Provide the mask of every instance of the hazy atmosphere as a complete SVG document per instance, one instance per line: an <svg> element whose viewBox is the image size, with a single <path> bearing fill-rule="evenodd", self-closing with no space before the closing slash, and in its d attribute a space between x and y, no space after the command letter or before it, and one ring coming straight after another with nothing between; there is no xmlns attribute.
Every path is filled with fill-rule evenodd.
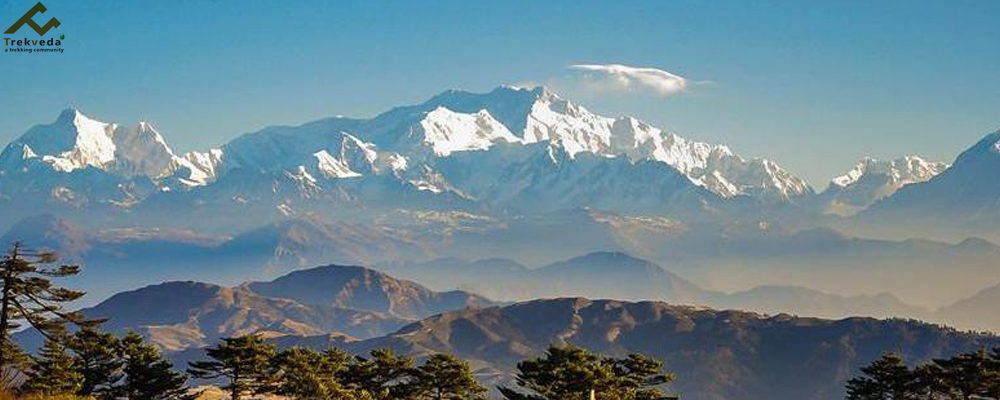
<svg viewBox="0 0 1000 400"><path fill-rule="evenodd" d="M999 3L984 1L863 1L412 2L118 1L16 1L0 3L4 39L0 82L0 400L486 400L765 400L1000 399L1000 98Z"/></svg>

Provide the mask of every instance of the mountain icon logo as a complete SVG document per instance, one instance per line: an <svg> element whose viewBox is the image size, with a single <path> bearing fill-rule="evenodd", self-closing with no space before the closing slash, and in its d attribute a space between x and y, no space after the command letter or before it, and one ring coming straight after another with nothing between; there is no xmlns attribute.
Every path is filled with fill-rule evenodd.
<svg viewBox="0 0 1000 400"><path fill-rule="evenodd" d="M46 7L40 2L34 6L7 30L4 34L12 34L17 32L22 26L26 24L36 31L40 36L44 36L50 29L61 25L59 21L55 18L51 18L44 26L40 26L32 19L36 13L43 13L47 11Z"/></svg>

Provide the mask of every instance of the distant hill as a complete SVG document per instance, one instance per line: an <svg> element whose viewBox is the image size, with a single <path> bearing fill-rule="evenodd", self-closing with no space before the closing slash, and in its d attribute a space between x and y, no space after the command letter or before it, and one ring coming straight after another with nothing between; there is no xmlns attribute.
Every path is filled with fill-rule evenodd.
<svg viewBox="0 0 1000 400"><path fill-rule="evenodd" d="M188 281L167 282L117 294L93 307L80 310L88 317L109 319L104 328L121 334L129 329L136 330L168 352L181 352L211 345L220 338L248 334L261 334L267 337L317 335L334 335L344 340L364 339L386 334L420 318L447 311L473 306L491 306L493 302L480 296L461 291L435 292L412 282L394 279L381 273L360 267L331 265L293 273L271 282L248 283L232 288L212 284ZM19 341L33 348L40 340L32 331L21 333Z"/></svg>
<svg viewBox="0 0 1000 400"><path fill-rule="evenodd" d="M775 313L782 312L832 318L852 316L872 316L877 317L900 316L924 319L931 315L927 309L906 304L890 294L850 296L837 295L798 286L765 285L733 293L707 290L650 261L630 256L620 252L596 252L532 269L511 260L497 258L475 261L466 261L456 258L445 258L425 262L384 264L377 267L392 274L405 277L437 289L459 287L497 299L514 300L579 296L593 298L624 300L660 300L678 304L687 304Z"/></svg>
<svg viewBox="0 0 1000 400"><path fill-rule="evenodd" d="M375 311L406 318L420 318L446 311L468 307L491 305L491 301L483 297L463 291L434 292L414 282L397 279L383 273L361 267L332 265L296 271L269 282L253 282L245 285L248 289L266 296L292 299L309 304Z"/></svg>
<svg viewBox="0 0 1000 400"><path fill-rule="evenodd" d="M646 247L650 250L644 257L672 267L675 272L695 282L708 282L713 287L729 291L765 285L804 286L830 293L849 295L889 292L908 303L930 308L946 305L1000 281L1000 247L989 241L977 238L968 238L954 243L916 238L901 240L887 240L850 236L832 229L820 228L797 230L775 224L757 223L704 224L694 225L671 240L650 242Z"/></svg>
<svg viewBox="0 0 1000 400"><path fill-rule="evenodd" d="M475 261L465 261L454 257L417 263L385 264L378 266L393 274L406 277L436 288L461 287L495 298L518 300L546 297L585 296L632 300L668 300L678 302L698 302L705 298L706 292L692 283L646 260L636 258L620 252L595 252L534 269L530 269L512 260L498 258Z"/></svg>
<svg viewBox="0 0 1000 400"><path fill-rule="evenodd" d="M549 344L570 343L605 354L644 353L665 361L667 369L679 375L674 387L684 399L701 400L739 399L744 400L786 399L815 400L843 399L844 382L857 373L858 369L887 351L898 351L911 361L919 361L989 345L1000 344L999 338L959 332L949 328L914 321L861 318L834 320L795 317L784 314L772 316L740 311L720 311L704 308L672 305L660 302L632 302L563 298L531 301L507 306L449 312L407 326L388 336L342 345L355 353L385 346L417 356L434 352L448 352L472 360L482 379L495 382L510 378L509 374L519 360L540 355ZM310 338L298 343L285 338L283 344L310 344Z"/></svg>
<svg viewBox="0 0 1000 400"><path fill-rule="evenodd" d="M960 300L936 311L936 318L958 327L969 329L985 329L995 332L1000 332L1000 284L985 289L965 299Z"/></svg>
<svg viewBox="0 0 1000 400"><path fill-rule="evenodd" d="M110 319L105 328L119 332L129 329L138 330L164 349L174 351L209 345L221 338L253 333L269 336L290 335L312 335L330 332L336 332L359 338L373 337L395 330L410 320L372 311L303 304L293 300L261 296L244 287L230 288L195 282L169 282L115 295L97 306L83 311L88 316Z"/></svg>

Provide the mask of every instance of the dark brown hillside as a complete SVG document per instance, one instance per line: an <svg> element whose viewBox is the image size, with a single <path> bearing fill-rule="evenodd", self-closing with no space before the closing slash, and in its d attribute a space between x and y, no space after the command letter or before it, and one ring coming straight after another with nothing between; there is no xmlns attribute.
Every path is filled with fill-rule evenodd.
<svg viewBox="0 0 1000 400"><path fill-rule="evenodd" d="M886 351L896 351L913 361L944 356L982 346L1000 343L997 338L959 332L952 329L914 321L855 318L832 320L781 315L771 316L739 311L723 311L653 302L632 302L563 298L532 301L509 306L450 312L409 325L392 335L345 345L354 351L387 346L416 355L432 352L449 352L474 361L484 375L491 371L510 372L518 360L539 355L550 343L570 343L608 354L639 352L662 359L679 377L675 387L685 399L742 399L843 399L843 383L859 369Z"/></svg>
<svg viewBox="0 0 1000 400"><path fill-rule="evenodd" d="M386 274L362 267L329 265L310 269L296 271L269 282L256 282L245 285L255 292L265 296L292 299L303 303L380 312L404 318L421 318L447 311L471 307L492 305L492 302L480 296L462 291L434 292L414 282L394 278Z"/></svg>

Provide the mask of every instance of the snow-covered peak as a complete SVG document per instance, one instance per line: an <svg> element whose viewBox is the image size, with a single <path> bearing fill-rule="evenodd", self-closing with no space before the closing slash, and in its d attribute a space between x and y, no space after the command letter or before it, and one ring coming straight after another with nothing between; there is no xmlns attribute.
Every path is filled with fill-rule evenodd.
<svg viewBox="0 0 1000 400"><path fill-rule="evenodd" d="M668 164L688 176L691 181L724 197L751 195L771 201L782 201L813 192L806 182L783 169L772 161L764 159L747 160L733 153L729 147L690 140L662 130L635 118L625 117L614 119L596 115L585 108L548 92L542 92L550 94L540 96L530 111L523 138L526 142L549 141L563 148L572 156L582 151L607 156L627 155L632 161L653 160Z"/></svg>
<svg viewBox="0 0 1000 400"><path fill-rule="evenodd" d="M276 126L243 135L219 149L176 155L155 127L146 121L127 127L95 121L74 110L65 111L55 123L32 128L15 146L8 146L0 160L0 170L25 171L39 165L63 173L91 166L123 177L148 176L158 188L183 189L209 185L232 171L279 173L291 173L301 183L314 182L318 188L365 185L369 176L385 181L424 182L417 187L474 195L491 193L488 182L472 185L468 170L448 169L449 159L461 158L464 165L483 166L524 184L538 169L555 171L578 162L596 166L605 159L626 171L641 164L662 163L672 168L656 167L676 178L675 169L691 182L723 197L750 196L760 199L784 201L813 192L804 182L767 159L744 159L726 146L692 141L632 117L604 117L543 87L528 89L501 87L487 93L446 91L418 105L394 108L371 119L330 118L295 126ZM332 183L330 179L358 178L358 181ZM585 182L588 176L567 177L570 181ZM586 175L586 167L566 169Z"/></svg>
<svg viewBox="0 0 1000 400"><path fill-rule="evenodd" d="M480 110L473 114L465 114L452 111L442 106L428 113L419 123L422 144L429 146L436 156L446 156L454 152L461 151L484 150L497 143L511 143L520 142L520 139L513 135L505 126L495 119L485 110Z"/></svg>
<svg viewBox="0 0 1000 400"><path fill-rule="evenodd" d="M173 158L173 169L182 183L190 187L203 186L215 180L218 176L218 169L223 161L223 151L220 149L211 149L206 152L200 152L194 151L187 153L182 157Z"/></svg>
<svg viewBox="0 0 1000 400"><path fill-rule="evenodd" d="M66 109L53 124L35 126L18 140L21 144L26 145L45 162L50 164L57 171L68 172L90 166L102 168L113 160L116 147L112 139L113 132L118 125L101 122L87 116L75 109Z"/></svg>
<svg viewBox="0 0 1000 400"><path fill-rule="evenodd" d="M853 169L846 174L832 179L830 184L841 187L846 187L854 184L867 175L881 175L887 177L892 184L901 186L906 184L926 181L948 168L949 164L941 162L931 162L913 154L891 160L880 160L875 158L867 157L857 163Z"/></svg>
<svg viewBox="0 0 1000 400"><path fill-rule="evenodd" d="M348 162L336 147L348 143L341 138L346 132L386 154L395 153L392 170L406 169L417 174L422 163L435 164L437 159L452 157L457 153L497 151L498 144L510 144L514 147L545 143L556 148L572 162L578 154L587 153L607 158L622 156L635 163L650 160L663 162L685 174L691 181L725 197L765 194L781 201L812 192L805 182L767 160L747 160L733 153L728 147L688 140L632 117L611 118L600 115L543 87L528 89L504 86L485 93L473 93L455 90L445 91L418 105L394 108L370 120L328 119L293 127L276 127L245 135L227 145L230 167L248 167L267 170L285 170L300 165L317 165L316 153L324 150L333 158L347 165L349 170L366 175L354 162Z"/></svg>
<svg viewBox="0 0 1000 400"><path fill-rule="evenodd" d="M522 136L526 143L549 141L559 145L572 155L581 152L588 152L598 154L610 154L611 138L611 127L614 123L614 119L598 116L583 107L554 95L538 96L527 117L527 121Z"/></svg>
<svg viewBox="0 0 1000 400"><path fill-rule="evenodd" d="M159 131L151 123L143 121L131 126L102 122L92 118L75 109L69 109L62 112L52 124L34 126L8 147L0 157L3 161L1 167L22 169L32 160L38 159L52 171L59 173L69 173L86 168L96 168L124 177L142 176L157 180L174 176L187 186L200 186L211 182L216 176L215 169L221 161L221 152L214 150L204 153L192 152L181 157L175 154Z"/></svg>
<svg viewBox="0 0 1000 400"><path fill-rule="evenodd" d="M326 150L321 150L321 151L314 153L314 155L318 162L317 167L323 174L329 178L337 179L338 178L349 178L361 176L361 174L350 169L350 167L340 160L334 157Z"/></svg>
<svg viewBox="0 0 1000 400"><path fill-rule="evenodd" d="M865 209L881 199L893 194L905 185L927 181L949 168L948 163L938 162L931 162L917 156L910 155L891 160L884 160L868 157L861 160L846 174L832 179L830 185L823 195L827 213L848 216Z"/></svg>
<svg viewBox="0 0 1000 400"><path fill-rule="evenodd" d="M119 128L113 131L113 141L115 145L114 164L112 168L118 172L130 176L147 176L155 179L167 176L174 172L175 160L178 158L167 144L160 133L149 122L141 122L136 125L128 128Z"/></svg>

